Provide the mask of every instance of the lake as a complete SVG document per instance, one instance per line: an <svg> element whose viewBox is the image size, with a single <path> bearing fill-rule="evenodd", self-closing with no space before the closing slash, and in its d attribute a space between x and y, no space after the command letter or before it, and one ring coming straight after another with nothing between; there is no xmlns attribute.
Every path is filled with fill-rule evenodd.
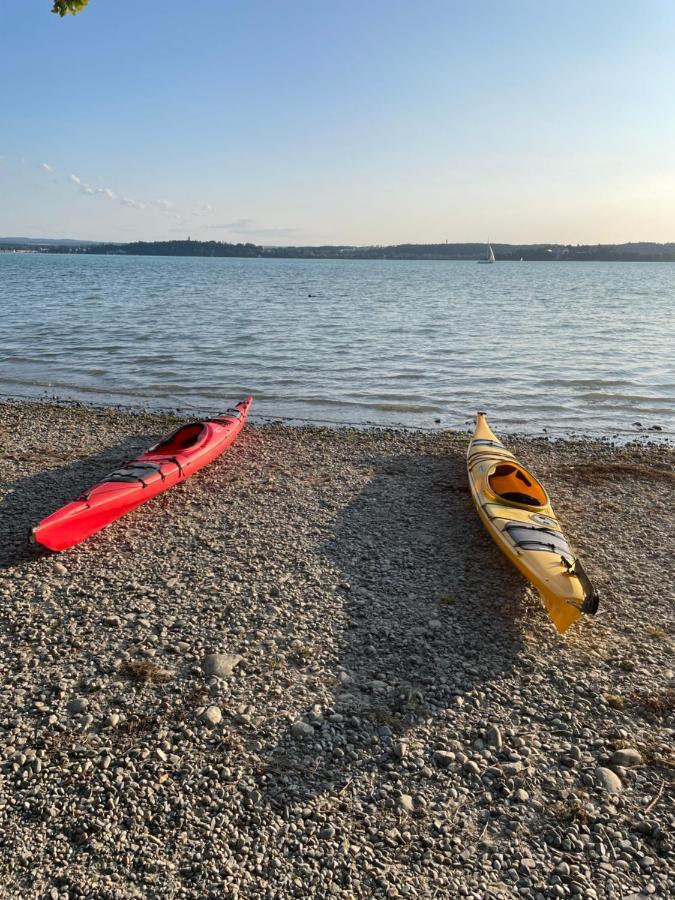
<svg viewBox="0 0 675 900"><path fill-rule="evenodd" d="M90 402L214 413L251 392L255 397L255 418L427 427L464 427L477 409L486 409L497 432L632 433L658 424L666 434L675 431L675 265L664 263L498 263L490 267L469 262L372 260L358 261L50 255L33 253L0 253L0 393L5 396L74 398Z"/></svg>

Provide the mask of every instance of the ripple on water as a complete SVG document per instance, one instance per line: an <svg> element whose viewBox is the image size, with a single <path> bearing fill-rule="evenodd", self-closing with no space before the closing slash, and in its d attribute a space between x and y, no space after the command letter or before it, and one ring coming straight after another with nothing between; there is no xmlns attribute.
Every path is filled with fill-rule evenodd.
<svg viewBox="0 0 675 900"><path fill-rule="evenodd" d="M315 261L52 256L40 254L0 254L0 391L57 392L65 396L106 397L114 401L173 404L189 402L206 409L249 391L256 395L256 412L263 415L313 417L321 413L339 420L430 425L440 416L444 425L463 425L476 408L486 406L498 428L520 427L631 428L636 420L674 430L675 354L673 320L675 266L623 263L498 265L486 272L472 263Z"/></svg>

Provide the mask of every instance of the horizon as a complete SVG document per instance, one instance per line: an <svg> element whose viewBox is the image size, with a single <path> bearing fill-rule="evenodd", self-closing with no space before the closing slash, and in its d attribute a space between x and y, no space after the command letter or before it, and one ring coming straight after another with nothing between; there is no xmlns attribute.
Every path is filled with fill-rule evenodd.
<svg viewBox="0 0 675 900"><path fill-rule="evenodd" d="M430 0L420 10L379 0L365 10L351 0L335 11L300 0L282 10L269 0L237 7L206 0L189 19L177 2L119 0L114 6L95 0L79 15L62 20L50 14L47 0L28 0L0 11L0 72L11 89L0 151L0 232L41 239L47 234L74 235L52 239L123 243L187 238L269 246L392 246L400 244L484 243L497 231L507 236L496 244L592 245L672 242L675 205L675 119L662 113L672 105L669 86L674 76L675 9L665 0L651 0L638 11L629 2L568 3L564 15L527 0L511 10L489 0L467 7Z"/></svg>
<svg viewBox="0 0 675 900"><path fill-rule="evenodd" d="M385 249L403 246L438 247L447 245L452 246L535 247L616 247L636 245L671 246L675 245L675 240L668 241L634 240L622 242L600 242L589 244L578 242L541 241L521 242L468 240L446 241L405 241L398 244L365 243L315 244L308 243L298 244L286 243L280 244L264 243L253 241L241 241L212 238L193 238L189 236L184 237L135 239L128 241L107 241L70 237L62 237L54 238L45 236L7 235L0 237L0 244L16 242L50 243L57 246L71 243L84 245L105 244L113 245L117 244L126 245L136 243L154 244L171 242L178 243L184 242L199 243L213 242L233 245L246 243L270 249L301 249L311 247L323 247L355 249L381 248Z"/></svg>

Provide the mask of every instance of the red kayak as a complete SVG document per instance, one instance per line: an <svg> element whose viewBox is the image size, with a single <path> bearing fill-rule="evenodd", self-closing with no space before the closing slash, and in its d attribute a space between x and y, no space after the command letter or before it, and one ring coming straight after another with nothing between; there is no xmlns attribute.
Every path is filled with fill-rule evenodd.
<svg viewBox="0 0 675 900"><path fill-rule="evenodd" d="M142 454L107 476L75 501L68 504L47 517L31 530L31 540L53 551L60 551L76 545L128 512L185 479L211 462L232 444L244 426L253 398L249 397L234 407L215 417L184 425Z"/></svg>

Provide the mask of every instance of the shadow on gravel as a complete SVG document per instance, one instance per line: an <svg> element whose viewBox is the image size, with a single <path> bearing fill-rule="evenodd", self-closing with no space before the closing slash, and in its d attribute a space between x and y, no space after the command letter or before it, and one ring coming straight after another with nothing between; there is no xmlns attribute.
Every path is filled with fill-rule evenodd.
<svg viewBox="0 0 675 900"><path fill-rule="evenodd" d="M525 584L500 553L483 529L470 497L463 454L440 457L380 457L368 461L376 472L363 491L336 517L334 538L321 549L345 580L336 605L343 606L349 621L337 667L332 710L323 711L328 721L322 728L317 722L316 741L327 727L331 735L324 753L307 749L302 768L296 767L304 744L287 735L273 751L264 787L272 803L283 804L338 790L365 767L375 770L392 758L393 746L410 727L427 719L443 719L441 735L453 729L452 714L468 691L497 680L514 667L522 646L520 614ZM305 720L312 721L312 711L306 710Z"/></svg>
<svg viewBox="0 0 675 900"><path fill-rule="evenodd" d="M18 563L33 559L43 551L32 546L28 539L29 529L44 517L78 496L85 490L108 473L139 453L157 439L155 435L136 436L96 454L63 467L48 469L37 474L13 481L0 482L4 497L0 502L0 570Z"/></svg>

